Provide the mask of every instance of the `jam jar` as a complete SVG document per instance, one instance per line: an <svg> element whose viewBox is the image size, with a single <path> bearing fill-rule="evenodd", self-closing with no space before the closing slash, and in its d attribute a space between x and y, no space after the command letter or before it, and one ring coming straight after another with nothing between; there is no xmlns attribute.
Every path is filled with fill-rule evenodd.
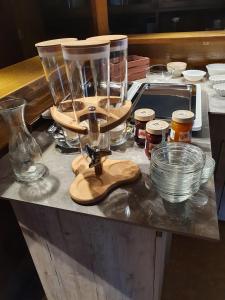
<svg viewBox="0 0 225 300"><path fill-rule="evenodd" d="M167 140L169 128L169 123L165 122L167 121L159 120L152 120L154 121L149 121L146 125L146 135L145 152L148 158L150 159L152 150L155 146L161 143L163 139Z"/></svg>
<svg viewBox="0 0 225 300"><path fill-rule="evenodd" d="M172 117L171 127L170 136L170 140L176 142L185 142L190 143L191 141L192 129L194 118L194 113L188 110L178 110L173 112Z"/></svg>
<svg viewBox="0 0 225 300"><path fill-rule="evenodd" d="M146 108L142 108L135 111L134 115L135 123L135 132L134 137L135 141L139 147L144 148L145 144L145 135L146 123L149 121L154 119L155 118L155 114L154 110Z"/></svg>

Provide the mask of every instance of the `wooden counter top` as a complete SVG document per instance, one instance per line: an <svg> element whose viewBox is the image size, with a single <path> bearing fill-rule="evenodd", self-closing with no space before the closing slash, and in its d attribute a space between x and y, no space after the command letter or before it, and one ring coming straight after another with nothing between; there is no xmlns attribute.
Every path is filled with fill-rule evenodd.
<svg viewBox="0 0 225 300"><path fill-rule="evenodd" d="M216 38L225 37L225 30L219 30L217 31L204 31L184 32L158 33L138 34L130 35L128 36L129 40L129 44L146 44L154 42L162 42L169 39L169 40L180 39L201 39Z"/></svg>
<svg viewBox="0 0 225 300"><path fill-rule="evenodd" d="M36 57L31 58L10 66L0 69L0 98L2 98L7 95L10 94L23 87L26 86L33 81L38 79L43 76L43 71L40 59L37 55Z"/></svg>
<svg viewBox="0 0 225 300"><path fill-rule="evenodd" d="M219 236L214 184L214 179L212 178L205 184L201 188L198 194L192 197L198 197L208 199L207 205L197 206L191 200L178 204L172 204L162 200L158 194L150 184L148 175L149 173L149 161L141 148L137 147L132 141L127 142L126 147L121 147L120 151L113 151L112 158L117 159L129 159L134 160L140 166L142 174L142 178L131 185L123 186L115 190L108 195L105 200L96 205L84 206L78 204L72 201L69 195L68 189L74 178L74 175L71 169L71 164L75 155L63 155L55 150L54 144L45 131L40 131L37 139L44 150L42 158L50 173L40 181L27 186L17 182L13 178L7 155L0 160L0 169L5 171L0 174L0 197L7 199L15 200L19 203L27 202L30 205L36 205L74 212L78 214L90 215L110 220L115 220L161 231L167 231L184 235L209 239L218 240ZM210 143L208 117L208 97L203 90L202 97L202 130L193 134L193 143L200 147L206 152L210 152Z"/></svg>

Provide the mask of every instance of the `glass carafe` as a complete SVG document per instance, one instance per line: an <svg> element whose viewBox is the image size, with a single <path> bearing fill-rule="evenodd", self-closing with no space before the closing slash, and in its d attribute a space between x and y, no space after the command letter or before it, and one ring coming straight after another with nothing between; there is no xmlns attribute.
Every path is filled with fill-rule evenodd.
<svg viewBox="0 0 225 300"><path fill-rule="evenodd" d="M24 109L26 103L24 99L15 99L11 98L0 102L0 114L3 118L9 128L9 155L12 167L15 175L18 181L30 182L36 180L40 178L45 174L46 168L43 164L39 163L41 156L41 151L40 147L32 136L29 132L26 126L24 119Z"/></svg>

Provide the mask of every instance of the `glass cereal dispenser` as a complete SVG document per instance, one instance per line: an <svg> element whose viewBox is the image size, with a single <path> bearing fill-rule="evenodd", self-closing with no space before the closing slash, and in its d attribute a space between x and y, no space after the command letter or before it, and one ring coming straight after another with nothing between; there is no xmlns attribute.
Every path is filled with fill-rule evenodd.
<svg viewBox="0 0 225 300"><path fill-rule="evenodd" d="M73 115L58 110L56 106L51 107L51 111L53 118L63 126L79 134L82 151L82 155L76 158L71 165L76 177L70 188L70 194L73 200L81 204L89 204L101 200L110 190L123 183L134 180L140 175L139 167L134 163L130 161L114 160L105 157L111 154L109 140L109 131L124 122L130 114L131 108L131 102L125 100L117 106L121 98L110 94L110 42L107 40L102 41L98 40L84 40L78 41L66 42L62 44L62 48L72 99L68 99L66 103L73 106Z"/></svg>
<svg viewBox="0 0 225 300"><path fill-rule="evenodd" d="M110 95L114 96L117 101L111 102L111 106L119 108L121 106L122 106L127 98L127 59L128 39L126 35L102 35L100 36L96 36L88 38L88 40L102 41L106 40L110 40ZM126 122L121 123L121 124L110 131L110 146L117 146L122 144L126 142Z"/></svg>
<svg viewBox="0 0 225 300"><path fill-rule="evenodd" d="M43 68L46 80L49 86L50 91L55 105L59 110L64 111L68 111L72 112L74 108L65 105L65 101L71 98L71 96L67 78L66 73L65 66L62 53L61 43L65 42L78 40L75 38L64 38L62 39L57 39L44 41L40 42L35 45L37 49ZM64 140L56 139L56 144L61 148L71 148L76 147L79 142L77 134L65 128L61 128L63 129Z"/></svg>

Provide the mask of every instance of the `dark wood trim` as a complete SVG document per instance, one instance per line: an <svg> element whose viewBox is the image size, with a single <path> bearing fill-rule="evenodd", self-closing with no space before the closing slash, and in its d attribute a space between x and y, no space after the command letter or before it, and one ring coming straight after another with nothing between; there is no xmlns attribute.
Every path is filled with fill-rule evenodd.
<svg viewBox="0 0 225 300"><path fill-rule="evenodd" d="M91 0L91 4L93 23L94 23L95 31L96 35L100 35L109 34L108 14L108 7L107 0Z"/></svg>

